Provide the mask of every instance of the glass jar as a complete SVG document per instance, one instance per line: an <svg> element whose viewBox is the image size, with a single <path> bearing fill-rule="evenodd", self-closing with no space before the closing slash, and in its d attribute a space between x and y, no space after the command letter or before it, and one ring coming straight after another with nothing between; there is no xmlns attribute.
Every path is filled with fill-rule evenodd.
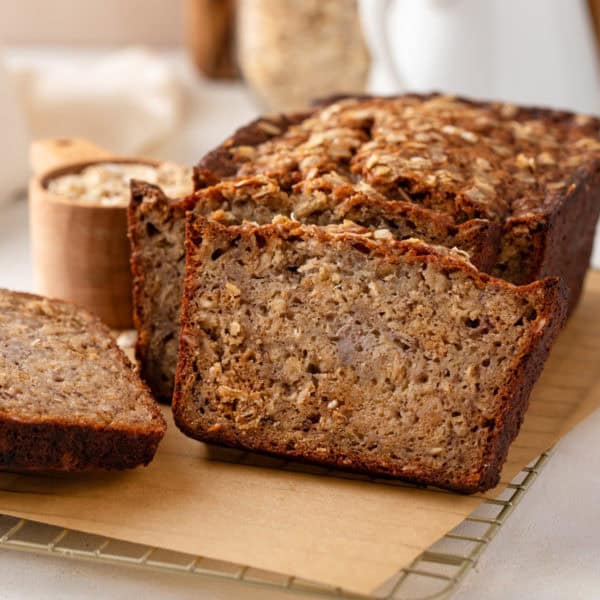
<svg viewBox="0 0 600 600"><path fill-rule="evenodd" d="M238 0L237 40L238 61L245 79L259 98L270 110L287 111L306 108L312 100L338 94L361 93L365 91L370 60L363 34L356 0Z"/></svg>

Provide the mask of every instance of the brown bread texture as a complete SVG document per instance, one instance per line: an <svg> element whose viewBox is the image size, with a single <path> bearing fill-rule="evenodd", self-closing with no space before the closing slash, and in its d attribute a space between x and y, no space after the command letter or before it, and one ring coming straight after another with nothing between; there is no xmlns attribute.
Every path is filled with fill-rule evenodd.
<svg viewBox="0 0 600 600"><path fill-rule="evenodd" d="M600 204L600 120L562 111L519 107L505 103L479 102L436 94L381 98L366 97L334 99L305 114L261 118L243 128L200 162L195 172L197 193L182 200L170 199L151 186L135 184L129 216L133 253L135 323L140 336L137 351L145 378L160 399L169 402L177 356L178 315L184 264L183 237L185 211L196 208L198 213L233 225L243 220L267 223L279 204L279 213L305 222L323 225L348 219L373 229L385 226L398 239L413 237L466 251L477 268L520 285L550 276L563 277L570 291L569 310L575 308L589 262ZM265 210L264 201L274 210Z"/></svg>
<svg viewBox="0 0 600 600"><path fill-rule="evenodd" d="M187 234L187 265L179 359L173 408L176 423L184 433L199 440L429 484L468 493L488 489L496 484L510 444L518 432L532 386L538 377L549 348L566 315L566 288L556 277L519 287L481 273L459 253L416 240L398 241L376 237L374 233L356 226L315 227L279 218L271 225L225 226L190 213Z"/></svg>
<svg viewBox="0 0 600 600"><path fill-rule="evenodd" d="M27 294L0 289L0 468L20 470L77 471L100 469L127 469L150 462L167 428L158 406L124 354L116 345L107 327L91 314L68 303Z"/></svg>

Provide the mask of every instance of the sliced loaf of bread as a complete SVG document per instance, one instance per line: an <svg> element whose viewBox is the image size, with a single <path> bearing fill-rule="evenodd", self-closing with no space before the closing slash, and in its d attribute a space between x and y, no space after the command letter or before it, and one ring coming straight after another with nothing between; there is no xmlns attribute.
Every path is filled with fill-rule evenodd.
<svg viewBox="0 0 600 600"><path fill-rule="evenodd" d="M142 374L156 396L164 402L171 402L178 347L180 305L185 267L184 252L185 212L192 210L198 214L229 225L250 221L260 224L270 223L276 215L293 216L301 222L322 225L341 223L350 220L372 230L387 229L386 233L397 240L415 237L450 248L456 247L469 253L477 267L484 271L491 269L495 259L495 246L500 235L500 226L486 219L472 219L457 226L450 217L403 201L389 201L371 189L358 190L341 184L338 177L333 174L307 183L300 192L294 195L284 191L275 180L261 175L223 182L179 200L169 198L156 186L141 182L133 182L129 217L134 287L134 320L138 332L137 355L142 368Z"/></svg>
<svg viewBox="0 0 600 600"><path fill-rule="evenodd" d="M0 469L77 471L96 469L123 469L150 463L167 426L158 406L124 354L116 345L107 327L91 314L70 304L37 296L0 289Z"/></svg>
<svg viewBox="0 0 600 600"><path fill-rule="evenodd" d="M540 373L549 347L566 316L566 287L555 277L520 287L482 274L459 253L416 240L396 241L355 226L316 227L279 218L271 225L224 226L190 213L186 241L187 270L182 313L182 329L173 409L176 423L185 434L200 440L399 478L465 492L485 490L496 484L510 444L519 430L532 386Z"/></svg>

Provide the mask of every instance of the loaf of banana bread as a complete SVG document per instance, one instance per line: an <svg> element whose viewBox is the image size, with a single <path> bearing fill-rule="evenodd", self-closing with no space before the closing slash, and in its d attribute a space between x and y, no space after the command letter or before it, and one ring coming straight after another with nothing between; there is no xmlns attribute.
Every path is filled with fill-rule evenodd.
<svg viewBox="0 0 600 600"><path fill-rule="evenodd" d="M133 251L135 321L139 334L137 351L146 380L161 399L170 399L177 352L177 334L181 280L184 268L183 221L185 212L197 205L199 214L212 214L233 224L243 219L265 224L276 211L307 223L324 224L349 219L372 228L386 227L398 238L413 237L467 251L476 267L519 285L552 275L563 277L570 290L570 311L576 304L588 265L600 203L600 120L561 111L517 107L509 104L477 102L440 95L408 95L395 98L348 98L330 102L306 114L263 118L243 128L200 162L195 174L198 193L183 200L170 200L151 186L136 185L130 210L130 227ZM271 184L264 187L246 183L266 174ZM263 199L269 202L270 209L255 212ZM212 189L229 182L227 192Z"/></svg>
<svg viewBox="0 0 600 600"><path fill-rule="evenodd" d="M468 493L495 486L510 444L518 431L533 383L538 377L550 345L566 315L566 286L555 277L519 287L481 273L459 253L416 240L396 241L354 225L319 227L277 218L272 225L225 226L191 213L188 217L186 252L187 261L179 358L173 407L176 424L188 435L199 440L394 477Z"/></svg>
<svg viewBox="0 0 600 600"><path fill-rule="evenodd" d="M77 471L95 469L126 469L150 462L165 431L166 425L158 406L124 354L117 346L107 328L94 316L65 302L0 289L0 469Z"/></svg>

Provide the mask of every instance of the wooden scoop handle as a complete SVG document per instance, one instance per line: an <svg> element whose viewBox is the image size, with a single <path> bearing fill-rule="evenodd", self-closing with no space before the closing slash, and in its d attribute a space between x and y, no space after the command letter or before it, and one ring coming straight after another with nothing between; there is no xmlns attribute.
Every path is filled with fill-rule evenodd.
<svg viewBox="0 0 600 600"><path fill-rule="evenodd" d="M594 29L597 45L600 50L600 0L588 0L588 5L592 20L592 24Z"/></svg>

